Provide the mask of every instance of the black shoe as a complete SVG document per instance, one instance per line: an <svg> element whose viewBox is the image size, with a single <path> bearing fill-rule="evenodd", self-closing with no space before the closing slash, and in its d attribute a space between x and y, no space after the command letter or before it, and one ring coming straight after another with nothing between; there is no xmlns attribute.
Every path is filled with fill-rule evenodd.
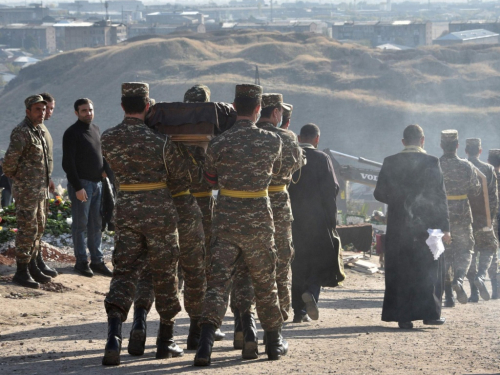
<svg viewBox="0 0 500 375"><path fill-rule="evenodd" d="M423 320L423 324L426 325L442 325L446 322L446 318L439 318L441 319L433 320Z"/></svg>
<svg viewBox="0 0 500 375"><path fill-rule="evenodd" d="M40 287L39 283L34 280L33 279L30 274L28 268L28 263L23 263L17 262L17 269L15 274L13 278L13 282L21 286L36 289L40 288Z"/></svg>
<svg viewBox="0 0 500 375"><path fill-rule="evenodd" d="M491 279L492 289L491 299L499 299L498 290L498 283L496 279Z"/></svg>
<svg viewBox="0 0 500 375"><path fill-rule="evenodd" d="M312 320L309 316L308 314L295 314L293 319L293 323L311 322Z"/></svg>
<svg viewBox="0 0 500 375"><path fill-rule="evenodd" d="M54 278L58 276L58 272L54 269L51 268L46 265L42 257L41 251L38 251L37 258L36 256L36 261L37 265L41 272L50 277Z"/></svg>
<svg viewBox="0 0 500 375"><path fill-rule="evenodd" d="M319 310L313 295L309 292L304 292L302 295L302 299L303 301L306 305L306 309L307 313L312 320L318 320L319 318Z"/></svg>
<svg viewBox="0 0 500 375"><path fill-rule="evenodd" d="M268 360L279 360L282 356L287 354L288 350L288 343L282 338L281 334L281 330L276 331L265 331L266 338L266 342L265 351L268 356Z"/></svg>
<svg viewBox="0 0 500 375"><path fill-rule="evenodd" d="M452 290L451 284L445 283L445 298L444 307L451 307L451 308L455 307L455 303Z"/></svg>
<svg viewBox="0 0 500 375"><path fill-rule="evenodd" d="M254 316L252 313L246 313L241 315L241 322L243 330L244 340L243 338L242 359L258 359L258 341L256 324Z"/></svg>
<svg viewBox="0 0 500 375"><path fill-rule="evenodd" d="M457 279L453 281L452 286L452 287L455 292L457 296L457 300L462 304L467 304L468 300L468 297L463 287L463 284L461 279Z"/></svg>
<svg viewBox="0 0 500 375"><path fill-rule="evenodd" d="M479 302L479 293L478 289L475 284L474 281L469 280L471 292L470 298L469 296L468 301L470 303L475 303Z"/></svg>
<svg viewBox="0 0 500 375"><path fill-rule="evenodd" d="M234 309L234 329L233 348L236 349L243 349L243 342L244 340L243 331L240 314L238 309Z"/></svg>
<svg viewBox="0 0 500 375"><path fill-rule="evenodd" d="M214 340L216 341L220 341L224 340L225 336L225 334L223 332L222 333L220 328L218 328L215 332Z"/></svg>
<svg viewBox="0 0 500 375"><path fill-rule="evenodd" d="M92 273L98 274L109 277L112 277L113 273L112 272L106 265L104 262L100 262L102 263L91 263L90 265L90 269L94 272Z"/></svg>
<svg viewBox="0 0 500 375"><path fill-rule="evenodd" d="M173 339L173 324L165 324L160 322L160 325L156 344L157 346L156 358L160 359L184 356L183 355L184 353L182 349L177 345Z"/></svg>
<svg viewBox="0 0 500 375"><path fill-rule="evenodd" d="M187 339L187 350L197 350L200 338L201 333L201 329L198 324L199 320L197 319L191 319L190 324L189 333Z"/></svg>
<svg viewBox="0 0 500 375"><path fill-rule="evenodd" d="M38 268L37 264L36 259L32 258L30 261L28 266L29 272L32 277L35 281L39 283L44 284L48 283L52 281L51 277L46 275Z"/></svg>
<svg viewBox="0 0 500 375"><path fill-rule="evenodd" d="M213 324L203 324L201 327L201 334L198 348L195 357L194 362L194 366L209 366L211 363L211 355L214 342L214 336L216 328Z"/></svg>
<svg viewBox="0 0 500 375"><path fill-rule="evenodd" d="M108 318L108 335L107 342L105 348L105 352L104 356L102 360L102 365L109 366L115 366L120 364L120 356L122 340L121 330L122 326L121 318Z"/></svg>
<svg viewBox="0 0 500 375"><path fill-rule="evenodd" d="M481 277L477 277L474 279L474 283L477 288L482 299L486 301L490 300L490 295L488 291L484 282L484 279Z"/></svg>
<svg viewBox="0 0 500 375"><path fill-rule="evenodd" d="M398 324L399 328L404 329L411 329L413 328L413 324L410 320L409 322L398 322Z"/></svg>
<svg viewBox="0 0 500 375"><path fill-rule="evenodd" d="M77 262L74 267L75 271L81 275L82 275L86 277L93 277L94 275L92 271L89 266L88 262L84 261L86 262Z"/></svg>
<svg viewBox="0 0 500 375"><path fill-rule="evenodd" d="M135 308L134 313L134 319L130 334L130 337L128 345L128 354L135 356L140 356L144 354L145 348L145 344L147 336L147 325L146 320L148 312L145 308Z"/></svg>

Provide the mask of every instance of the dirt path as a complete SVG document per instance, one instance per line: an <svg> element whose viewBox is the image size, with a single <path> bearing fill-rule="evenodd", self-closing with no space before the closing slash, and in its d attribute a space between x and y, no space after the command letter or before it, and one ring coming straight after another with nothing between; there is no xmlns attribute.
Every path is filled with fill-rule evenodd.
<svg viewBox="0 0 500 375"><path fill-rule="evenodd" d="M202 374L318 374L322 373L351 374L500 374L500 337L499 320L500 300L463 305L443 311L448 323L438 328L423 325L416 321L415 329L408 331L398 330L397 325L380 322L384 275L378 274L369 276L348 270L345 287L325 290L320 299L320 320L312 323L292 324L288 322L284 328L284 335L289 341L290 353L280 361L269 362L263 353L258 360L242 361L239 352L232 349L232 315L226 317L222 330L227 333L227 340L215 344L211 368L196 368L192 366L194 351L186 351L181 359L155 360L155 339L158 326L158 316L154 310L149 317L147 350L143 357L130 357L126 351L130 326L130 319L123 325L124 343L121 367L104 368L101 363L107 328L103 300L109 286L109 279L99 276L89 279L73 274L71 266L67 265L59 269L64 273L55 280L68 289L61 293L41 290L37 292L16 286L6 281L15 269L7 266L0 266L0 351L0 374L168 374L194 372ZM176 331L177 343L184 348L189 324L187 314L183 311L177 318Z"/></svg>

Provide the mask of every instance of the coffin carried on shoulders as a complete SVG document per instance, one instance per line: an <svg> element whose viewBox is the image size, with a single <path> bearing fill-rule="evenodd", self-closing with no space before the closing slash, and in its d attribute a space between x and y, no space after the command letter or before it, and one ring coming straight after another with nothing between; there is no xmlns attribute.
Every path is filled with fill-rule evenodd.
<svg viewBox="0 0 500 375"><path fill-rule="evenodd" d="M230 104L219 102L193 103L171 102L158 102L152 108L146 120L146 124L160 132L171 136L172 140L186 142L208 142L215 136L230 128L234 123L236 119L236 113Z"/></svg>

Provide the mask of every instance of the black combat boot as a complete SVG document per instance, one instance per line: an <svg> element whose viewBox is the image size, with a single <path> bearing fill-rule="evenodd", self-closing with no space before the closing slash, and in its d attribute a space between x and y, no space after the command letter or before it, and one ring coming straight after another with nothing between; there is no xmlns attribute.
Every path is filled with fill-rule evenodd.
<svg viewBox="0 0 500 375"><path fill-rule="evenodd" d="M102 360L102 365L109 366L115 366L120 364L120 356L122 340L122 333L121 335L122 324L121 319L116 317L108 318L108 335L107 342L105 348L105 352L104 356Z"/></svg>
<svg viewBox="0 0 500 375"><path fill-rule="evenodd" d="M450 283L445 283L445 299L444 306L447 307L455 307L455 303L452 290L452 287Z"/></svg>
<svg viewBox="0 0 500 375"><path fill-rule="evenodd" d="M466 273L460 270L455 271L455 277L452 283L452 287L455 292L457 296L457 300L462 304L467 304L468 300L468 297L463 287L463 281L465 274Z"/></svg>
<svg viewBox="0 0 500 375"><path fill-rule="evenodd" d="M288 343L283 339L281 333L281 329L276 331L265 331L266 339L266 343L265 350L269 360L277 360L281 358L281 356L286 355L288 351Z"/></svg>
<svg viewBox="0 0 500 375"><path fill-rule="evenodd" d="M38 268L37 263L35 258L32 258L29 263L28 269L30 274L34 280L40 283L44 284L48 283L52 281L51 277L46 275Z"/></svg>
<svg viewBox="0 0 500 375"><path fill-rule="evenodd" d="M239 310L235 308L234 311L234 331L233 348L236 349L243 349L243 344L244 338L243 333L243 329Z"/></svg>
<svg viewBox="0 0 500 375"><path fill-rule="evenodd" d="M473 280L469 280L471 290L471 294L468 300L468 302L473 303L477 303L479 300L479 293L478 289L475 284Z"/></svg>
<svg viewBox="0 0 500 375"><path fill-rule="evenodd" d="M214 338L216 327L211 324L201 324L201 334L197 351L194 361L194 366L209 366L211 363L211 359L212 349L214 342Z"/></svg>
<svg viewBox="0 0 500 375"><path fill-rule="evenodd" d="M491 299L499 299L498 290L498 281L496 279L492 279L491 282L492 286L492 290Z"/></svg>
<svg viewBox="0 0 500 375"><path fill-rule="evenodd" d="M17 262L17 269L15 274L13 278L13 282L24 287L33 288L33 289L37 289L40 287L39 283L34 280L33 279L30 274L28 268L28 263L23 263Z"/></svg>
<svg viewBox="0 0 500 375"><path fill-rule="evenodd" d="M148 313L146 309L142 308L135 308L134 313L134 319L131 331L130 336L128 347L128 354L135 356L140 356L144 354L146 338L147 336L147 326L146 319Z"/></svg>
<svg viewBox="0 0 500 375"><path fill-rule="evenodd" d="M57 277L59 273L55 270L47 266L44 261L42 257L42 253L41 250L39 250L36 258L36 262L38 267L42 273L53 278Z"/></svg>
<svg viewBox="0 0 500 375"><path fill-rule="evenodd" d="M201 330L201 329L198 325L199 319L191 319L190 324L189 333L187 339L187 350L197 350L200 338Z"/></svg>
<svg viewBox="0 0 500 375"><path fill-rule="evenodd" d="M474 283L477 288L482 299L486 301L490 300L490 296L489 291L488 291L484 282L484 278L479 276L476 276L475 280L474 278Z"/></svg>
<svg viewBox="0 0 500 375"><path fill-rule="evenodd" d="M156 358L160 359L184 356L183 355L184 353L182 349L177 345L173 339L173 324L165 324L160 322L160 325L156 344L157 346Z"/></svg>
<svg viewBox="0 0 500 375"><path fill-rule="evenodd" d="M243 330L244 342L243 340L242 357L244 359L258 359L258 342L257 329L255 319L253 313L246 313L241 315L241 322Z"/></svg>

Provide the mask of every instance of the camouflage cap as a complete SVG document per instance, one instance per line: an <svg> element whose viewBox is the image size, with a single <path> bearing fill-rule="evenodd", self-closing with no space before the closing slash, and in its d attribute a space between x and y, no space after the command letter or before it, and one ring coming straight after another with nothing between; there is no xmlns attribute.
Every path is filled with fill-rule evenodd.
<svg viewBox="0 0 500 375"><path fill-rule="evenodd" d="M276 93L266 93L262 95L262 108L273 107L281 106L283 103L283 98L282 94Z"/></svg>
<svg viewBox="0 0 500 375"><path fill-rule="evenodd" d="M32 95L25 99L25 101L24 101L26 109L29 109L33 104L42 103L47 104L47 103L43 98L41 95Z"/></svg>
<svg viewBox="0 0 500 375"><path fill-rule="evenodd" d="M256 98L261 99L262 97L263 90L262 86L250 84L240 84L235 86L235 98Z"/></svg>
<svg viewBox="0 0 500 375"><path fill-rule="evenodd" d="M458 131L456 130L443 130L441 133L441 142L447 143L449 142L453 142L458 140Z"/></svg>
<svg viewBox="0 0 500 375"><path fill-rule="evenodd" d="M125 97L149 97L149 84L140 82L130 82L128 83L122 83L122 96Z"/></svg>
<svg viewBox="0 0 500 375"><path fill-rule="evenodd" d="M205 85L196 85L187 90L184 96L184 102L187 103L192 103L209 102L211 93L210 89Z"/></svg>
<svg viewBox="0 0 500 375"><path fill-rule="evenodd" d="M496 167L500 166L500 149L492 149L490 150L489 151L488 158L488 162Z"/></svg>
<svg viewBox="0 0 500 375"><path fill-rule="evenodd" d="M470 138L466 139L466 146L472 147L476 147L481 148L481 139L479 138Z"/></svg>
<svg viewBox="0 0 500 375"><path fill-rule="evenodd" d="M283 111L283 117L287 118L291 118L292 113L293 109L293 105L286 103L282 103Z"/></svg>

